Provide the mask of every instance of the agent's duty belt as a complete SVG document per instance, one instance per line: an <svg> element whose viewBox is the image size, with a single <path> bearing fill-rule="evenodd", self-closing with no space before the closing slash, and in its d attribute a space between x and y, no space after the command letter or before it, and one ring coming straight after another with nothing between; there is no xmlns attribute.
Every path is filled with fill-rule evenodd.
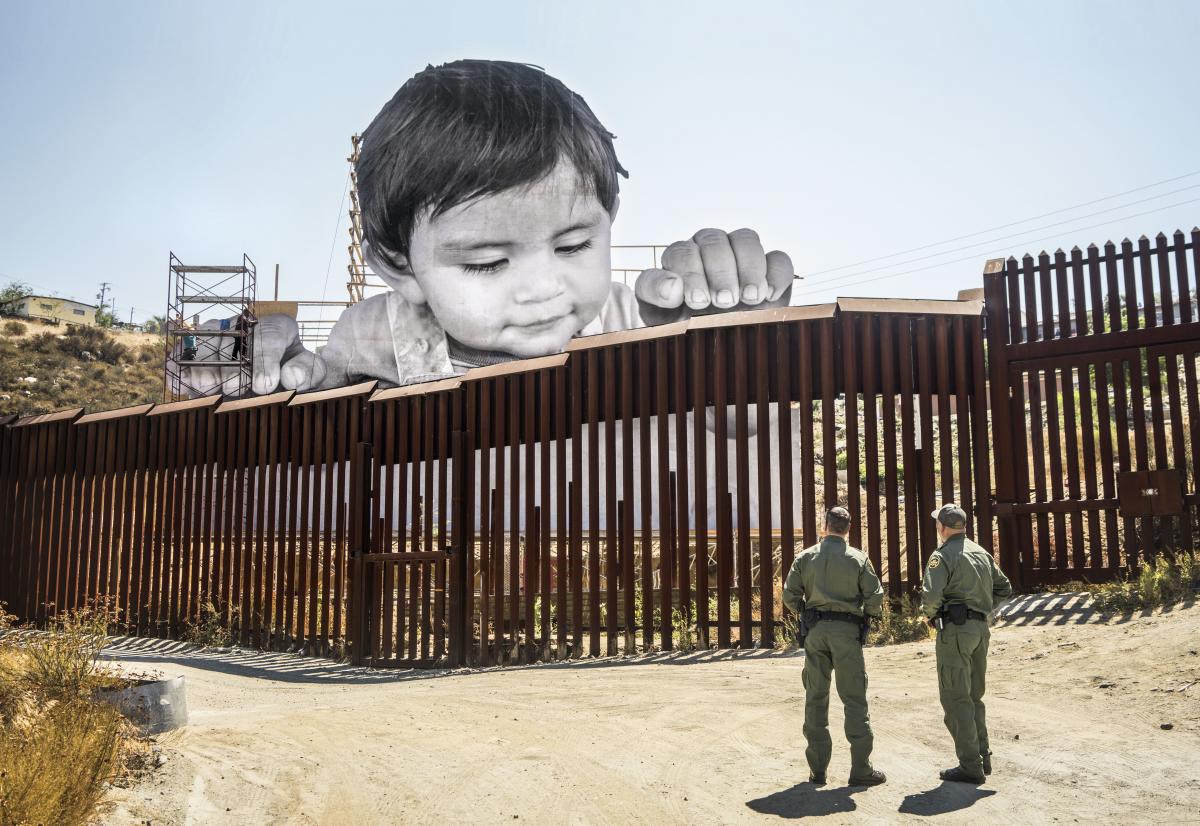
<svg viewBox="0 0 1200 826"><path fill-rule="evenodd" d="M948 619L954 624L959 625L963 624L967 619L972 619L982 621L986 623L988 619L988 614L968 608L963 604L957 603L943 606L937 615L938 618Z"/></svg>
<svg viewBox="0 0 1200 826"><path fill-rule="evenodd" d="M818 609L809 609L804 612L806 622L811 626L821 621L832 620L847 622L859 625L863 623L863 617L849 612L827 611L822 611Z"/></svg>

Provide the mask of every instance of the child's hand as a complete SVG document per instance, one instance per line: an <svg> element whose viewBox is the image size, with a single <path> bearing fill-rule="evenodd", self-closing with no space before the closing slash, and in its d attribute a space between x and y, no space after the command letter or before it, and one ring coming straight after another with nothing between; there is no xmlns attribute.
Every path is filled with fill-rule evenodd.
<svg viewBox="0 0 1200 826"><path fill-rule="evenodd" d="M295 319L285 314L271 314L260 318L254 330L253 369L253 389L256 394L270 393L280 388L301 391L313 390L319 387L326 374L326 367L319 355L305 349L300 340L298 325Z"/></svg>
<svg viewBox="0 0 1200 826"><path fill-rule="evenodd" d="M635 293L643 308L643 317L649 323L660 323L700 314L787 305L794 276L793 265L788 255L780 251L765 252L756 231L741 228L730 233L711 228L699 230L690 240L673 243L662 253L661 268L642 271L636 283Z"/></svg>
<svg viewBox="0 0 1200 826"><path fill-rule="evenodd" d="M253 368L252 389L255 394L268 394L280 388L304 391L318 387L325 376L326 368L319 356L305 349L300 341L296 320L280 313L261 317L251 335L253 347ZM198 337L196 351L192 359L182 360L183 352L174 353L173 358L183 370L185 380L195 394L206 395L218 392L231 396L237 392L238 372L234 367L202 366L190 367L187 361L232 360L237 339L232 335ZM220 330L221 320L209 320L200 325L201 330Z"/></svg>

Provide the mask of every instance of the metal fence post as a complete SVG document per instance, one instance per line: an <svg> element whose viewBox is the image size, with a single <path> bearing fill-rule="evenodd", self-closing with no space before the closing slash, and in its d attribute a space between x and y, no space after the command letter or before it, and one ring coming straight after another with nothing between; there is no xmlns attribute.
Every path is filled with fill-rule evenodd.
<svg viewBox="0 0 1200 826"><path fill-rule="evenodd" d="M363 665L369 658L369 585L367 581L368 565L363 560L364 554L368 553L371 547L372 459L372 448L369 443L360 442L356 445L352 463L351 486L349 507L351 536L350 541L352 583L350 597L348 637L354 665Z"/></svg>
<svg viewBox="0 0 1200 826"><path fill-rule="evenodd" d="M996 457L1003 457L1003 461L995 462L995 489L993 493L994 511L998 518L998 533L997 542L1001 566L1019 591L1023 585L1018 543L1020 534L1012 508L1017 496L1014 464L1010 459L1018 448L1024 451L1025 445L1015 445L1012 419L1013 415L1008 366L1007 341L1008 314L1004 259L991 259L986 263L984 273L985 294L986 348L992 430L992 455L976 457L977 461L991 461Z"/></svg>

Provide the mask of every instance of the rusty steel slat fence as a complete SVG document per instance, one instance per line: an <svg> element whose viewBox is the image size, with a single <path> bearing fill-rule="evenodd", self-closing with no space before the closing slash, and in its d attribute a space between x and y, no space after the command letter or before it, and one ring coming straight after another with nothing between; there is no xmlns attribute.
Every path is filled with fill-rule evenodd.
<svg viewBox="0 0 1200 826"><path fill-rule="evenodd" d="M23 620L42 622L59 612L106 600L129 633L200 640L221 630L245 645L339 656L378 666L502 664L659 650L771 646L781 632L783 580L797 552L816 542L826 507L845 503L855 516L855 533L893 596L913 595L935 539L928 515L937 500L953 498L975 510L972 535L992 547L991 474L983 309L980 301L888 301L845 299L834 304L723 315L575 340L563 354L482 368L442 381L377 391L373 382L330 391L229 400L214 397L86 415L80 409L0 423L0 599ZM1196 396L1194 365L1186 392L1171 394L1139 454L1170 441L1176 463L1194 424L1175 413ZM1114 479L1103 470L1080 490L1113 496ZM1013 484L1025 472L1006 463L996 473ZM1082 444L1112 451L1113 433ZM1174 340L1157 346L1160 359L1181 351Z"/></svg>
<svg viewBox="0 0 1200 826"><path fill-rule="evenodd" d="M1200 265L1200 229L1113 244L990 261L985 272L988 366L995 456L1014 459L996 463L995 502L1002 562L1024 587L1078 580L1098 581L1132 573L1142 562L1196 547L1200 500L1196 477L1200 437L1200 402L1197 391L1197 359L1200 355L1200 315L1195 306Z"/></svg>

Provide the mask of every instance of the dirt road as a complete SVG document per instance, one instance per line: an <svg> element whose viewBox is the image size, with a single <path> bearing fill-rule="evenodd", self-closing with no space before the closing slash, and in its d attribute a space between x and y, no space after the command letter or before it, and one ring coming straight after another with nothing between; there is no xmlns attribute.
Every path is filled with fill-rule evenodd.
<svg viewBox="0 0 1200 826"><path fill-rule="evenodd" d="M758 653L656 657L449 674L373 672L295 656L247 652L211 653L172 643L118 641L111 653L136 671L151 668L187 676L192 725L160 740L168 761L154 778L129 790L115 790L106 823L202 824L551 823L583 824L760 823L808 817L818 822L1071 823L1200 823L1200 606L1100 623L1079 597L1032 597L1009 606L1010 616L994 628L987 700L996 771L982 788L940 783L936 770L955 763L937 700L932 641L867 650L877 766L888 773L889 783L866 791L844 788L848 760L836 698L830 713L835 747L829 787L807 785L802 722L801 656Z"/></svg>

